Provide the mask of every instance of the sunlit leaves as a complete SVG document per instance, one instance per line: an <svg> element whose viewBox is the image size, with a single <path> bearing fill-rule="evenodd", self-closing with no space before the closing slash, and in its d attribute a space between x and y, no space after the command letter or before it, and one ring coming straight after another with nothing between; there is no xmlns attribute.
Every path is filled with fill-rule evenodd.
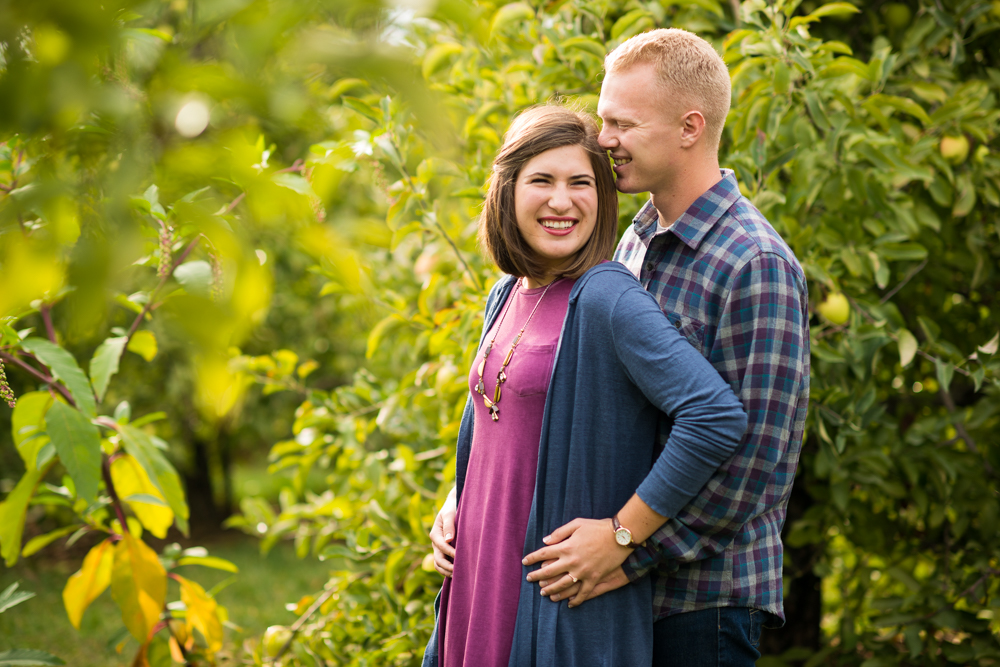
<svg viewBox="0 0 1000 667"><path fill-rule="evenodd" d="M145 528L162 540L174 521L174 514L157 486L150 479L146 471L132 455L123 454L115 457L111 465L111 478L118 495L132 510Z"/></svg>
<svg viewBox="0 0 1000 667"><path fill-rule="evenodd" d="M150 362L156 357L158 349L155 335L150 330L139 330L134 333L128 344L127 349L143 358L145 361Z"/></svg>
<svg viewBox="0 0 1000 667"><path fill-rule="evenodd" d="M21 548L21 543L28 504L42 478L51 466L48 465L39 470L28 470L21 478L15 487L0 504L0 554L9 568L17 561Z"/></svg>
<svg viewBox="0 0 1000 667"><path fill-rule="evenodd" d="M157 446L153 438L141 430L132 426L120 426L120 434L123 447L145 471L149 481L159 492L159 497L165 500L173 514L181 533L187 534L189 511L178 474Z"/></svg>
<svg viewBox="0 0 1000 667"><path fill-rule="evenodd" d="M158 621L166 599L167 581L166 572L154 551L147 545L126 532L115 546L111 579L112 596L122 610L122 618L131 635L142 644L146 643L154 626Z"/></svg>
<svg viewBox="0 0 1000 667"><path fill-rule="evenodd" d="M74 627L79 628L85 610L111 583L115 547L111 539L105 539L93 547L85 557L79 571L71 575L63 591L63 602L70 620Z"/></svg>
<svg viewBox="0 0 1000 667"><path fill-rule="evenodd" d="M209 651L213 653L221 650L224 635L217 602L205 592L199 584L174 574L173 576L180 584L181 601L186 605L186 624L189 634L193 634L194 629L198 630L207 643Z"/></svg>

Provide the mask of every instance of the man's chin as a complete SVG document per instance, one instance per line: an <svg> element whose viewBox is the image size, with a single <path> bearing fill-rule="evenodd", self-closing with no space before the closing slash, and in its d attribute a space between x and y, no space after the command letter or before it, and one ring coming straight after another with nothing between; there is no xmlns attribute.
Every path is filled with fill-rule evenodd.
<svg viewBox="0 0 1000 667"><path fill-rule="evenodd" d="M626 194L637 194L648 191L635 186L628 178L618 178L615 183L616 189L620 192Z"/></svg>

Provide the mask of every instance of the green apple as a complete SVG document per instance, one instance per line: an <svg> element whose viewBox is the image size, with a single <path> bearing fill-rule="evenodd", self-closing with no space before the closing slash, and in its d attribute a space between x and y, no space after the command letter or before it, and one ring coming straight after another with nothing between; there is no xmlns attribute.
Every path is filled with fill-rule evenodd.
<svg viewBox="0 0 1000 667"><path fill-rule="evenodd" d="M290 629L284 626L278 625L267 627L263 637L263 644L265 655L269 657L276 657L281 650L291 637L292 633Z"/></svg>
<svg viewBox="0 0 1000 667"><path fill-rule="evenodd" d="M825 300L817 306L817 312L831 323L839 326L844 324L848 321L850 314L850 305L846 297L842 293L834 292L829 294Z"/></svg>
<svg viewBox="0 0 1000 667"><path fill-rule="evenodd" d="M436 571L433 553L429 553L425 555L422 561L421 567L424 571L429 572L434 572Z"/></svg>
<svg viewBox="0 0 1000 667"><path fill-rule="evenodd" d="M901 3L891 3L884 6L885 23L891 28L898 29L906 27L910 22L912 18L912 11L908 5Z"/></svg>
<svg viewBox="0 0 1000 667"><path fill-rule="evenodd" d="M954 136L946 135L941 139L940 146L940 152L943 158L953 164L961 164L967 159L970 147L968 139L963 135Z"/></svg>

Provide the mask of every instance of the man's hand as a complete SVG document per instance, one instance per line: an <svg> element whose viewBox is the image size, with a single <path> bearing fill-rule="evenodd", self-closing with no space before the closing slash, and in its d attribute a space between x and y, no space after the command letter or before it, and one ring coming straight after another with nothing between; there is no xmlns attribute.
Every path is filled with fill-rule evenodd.
<svg viewBox="0 0 1000 667"><path fill-rule="evenodd" d="M433 526L429 534L433 548L434 562L436 570L446 577L451 577L453 573L453 562L455 554L455 549L451 544L455 534L455 524L456 510L455 489L453 488L435 519Z"/></svg>
<svg viewBox="0 0 1000 667"><path fill-rule="evenodd" d="M616 544L611 520L576 519L558 529L542 540L548 545L528 555L521 563L528 565L543 562L543 567L528 574L528 581L539 582L542 587L542 594L556 600L571 598L568 606L575 607L591 598L620 587L628 582L621 565L633 550Z"/></svg>

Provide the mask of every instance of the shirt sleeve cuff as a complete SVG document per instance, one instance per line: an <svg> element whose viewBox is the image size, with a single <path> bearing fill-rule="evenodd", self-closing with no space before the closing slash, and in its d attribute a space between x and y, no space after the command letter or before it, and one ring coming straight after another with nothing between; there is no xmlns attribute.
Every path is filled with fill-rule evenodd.
<svg viewBox="0 0 1000 667"><path fill-rule="evenodd" d="M622 568L630 582L636 581L649 574L656 565L661 559L659 552L648 547L638 547L633 552L622 564Z"/></svg>

